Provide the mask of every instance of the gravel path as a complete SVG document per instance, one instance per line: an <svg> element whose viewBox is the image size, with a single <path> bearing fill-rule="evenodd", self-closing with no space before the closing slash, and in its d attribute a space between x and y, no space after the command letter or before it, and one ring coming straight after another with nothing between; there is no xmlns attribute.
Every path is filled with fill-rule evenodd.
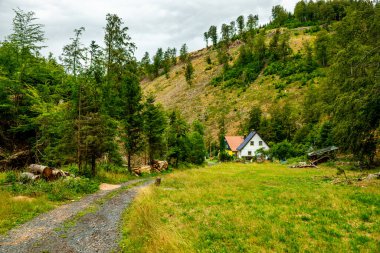
<svg viewBox="0 0 380 253"><path fill-rule="evenodd" d="M126 207L130 204L136 195L139 188L146 186L153 182L149 181L137 186L119 192L114 196L108 199L106 195L113 191L100 191L94 194L88 196L79 201L64 205L49 212L41 215L34 219L15 229L11 230L7 236L0 236L0 253L44 252L57 252L61 253L70 252L83 252L87 253L100 252L109 252L118 250L118 242L121 238L120 227L121 216ZM90 211L81 217L74 220L75 216L81 211L94 206L95 209L91 212ZM134 180L121 185L123 187L137 183L143 180ZM96 200L104 198L104 203L96 203ZM71 225L67 221L73 221Z"/></svg>

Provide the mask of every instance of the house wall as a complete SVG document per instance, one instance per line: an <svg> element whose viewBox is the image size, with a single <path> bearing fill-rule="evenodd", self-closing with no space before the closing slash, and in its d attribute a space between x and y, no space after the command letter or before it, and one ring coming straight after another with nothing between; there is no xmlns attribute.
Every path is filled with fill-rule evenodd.
<svg viewBox="0 0 380 253"><path fill-rule="evenodd" d="M246 157L250 157L255 156L255 152L259 149L264 148L264 150L269 150L269 148L267 145L261 138L258 134L255 134L253 137L245 147L239 152L238 153L238 157L241 158ZM259 146L259 142L262 141L262 146ZM252 147L251 142L252 141L254 141L254 145ZM251 151L251 155L249 155L249 151Z"/></svg>

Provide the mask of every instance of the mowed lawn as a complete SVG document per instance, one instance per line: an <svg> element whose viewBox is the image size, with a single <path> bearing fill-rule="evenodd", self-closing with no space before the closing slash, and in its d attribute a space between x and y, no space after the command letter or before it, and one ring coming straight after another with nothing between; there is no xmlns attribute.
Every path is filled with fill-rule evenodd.
<svg viewBox="0 0 380 253"><path fill-rule="evenodd" d="M380 252L380 181L376 180L370 183L349 185L333 185L330 177L336 176L336 170L332 168L308 169L290 169L283 165L269 164L221 164L216 166L177 172L164 177L160 187L153 186L142 190L133 205L125 212L123 224L124 233L121 245L123 252Z"/></svg>

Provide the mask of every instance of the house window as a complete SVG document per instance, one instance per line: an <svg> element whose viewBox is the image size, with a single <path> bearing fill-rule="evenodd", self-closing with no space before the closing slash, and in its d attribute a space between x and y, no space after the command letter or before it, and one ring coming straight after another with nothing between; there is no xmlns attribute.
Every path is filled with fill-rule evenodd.
<svg viewBox="0 0 380 253"><path fill-rule="evenodd" d="M252 151L248 151L248 156L252 156Z"/></svg>
<svg viewBox="0 0 380 253"><path fill-rule="evenodd" d="M251 141L250 144L252 146L254 146L254 141Z"/></svg>
<svg viewBox="0 0 380 253"><path fill-rule="evenodd" d="M261 141L259 141L259 146L262 146L263 144L263 142Z"/></svg>

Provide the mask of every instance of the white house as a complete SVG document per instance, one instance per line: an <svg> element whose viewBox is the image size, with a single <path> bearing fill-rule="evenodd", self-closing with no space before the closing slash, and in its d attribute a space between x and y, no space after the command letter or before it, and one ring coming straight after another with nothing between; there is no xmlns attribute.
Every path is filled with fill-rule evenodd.
<svg viewBox="0 0 380 253"><path fill-rule="evenodd" d="M229 154L234 156L238 158L250 159L256 155L256 151L260 149L269 150L269 146L266 143L256 131L252 131L247 137L241 136L225 136L226 149Z"/></svg>
<svg viewBox="0 0 380 253"><path fill-rule="evenodd" d="M269 147L256 131L252 131L237 148L237 157L240 158L244 158L249 159L255 156L256 155L256 151L260 149L269 150Z"/></svg>

